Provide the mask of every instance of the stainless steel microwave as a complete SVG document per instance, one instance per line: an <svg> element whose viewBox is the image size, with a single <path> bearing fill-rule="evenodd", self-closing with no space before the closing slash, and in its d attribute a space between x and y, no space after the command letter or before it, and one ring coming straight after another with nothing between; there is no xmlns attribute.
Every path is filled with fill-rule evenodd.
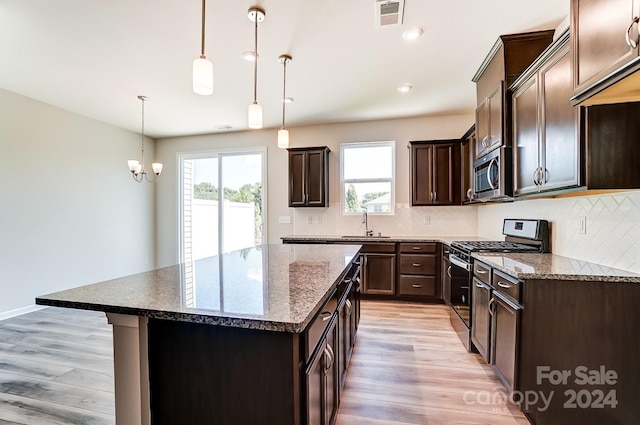
<svg viewBox="0 0 640 425"><path fill-rule="evenodd" d="M511 200L512 194L512 156L510 147L501 147L486 154L482 157L474 162L474 198L480 201L489 201L494 200L499 201Z"/></svg>

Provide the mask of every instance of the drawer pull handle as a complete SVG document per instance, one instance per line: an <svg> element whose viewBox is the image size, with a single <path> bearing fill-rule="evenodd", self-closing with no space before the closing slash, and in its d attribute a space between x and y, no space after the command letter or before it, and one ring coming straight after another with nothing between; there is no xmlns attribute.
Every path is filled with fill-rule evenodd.
<svg viewBox="0 0 640 425"><path fill-rule="evenodd" d="M413 263L412 265L415 267L419 267L423 265L420 263Z"/></svg>
<svg viewBox="0 0 640 425"><path fill-rule="evenodd" d="M332 313L327 311L323 312L320 314L323 316L322 319L323 322L330 320Z"/></svg>
<svg viewBox="0 0 640 425"><path fill-rule="evenodd" d="M413 250L422 250L422 247L417 246L413 246L412 249Z"/></svg>
<svg viewBox="0 0 640 425"><path fill-rule="evenodd" d="M489 272L486 270L479 269L475 271L478 273L481 274L486 274Z"/></svg>
<svg viewBox="0 0 640 425"><path fill-rule="evenodd" d="M415 288L422 288L423 285L421 284L412 284L412 287Z"/></svg>
<svg viewBox="0 0 640 425"><path fill-rule="evenodd" d="M498 282L498 286L500 286L500 287L508 289L512 287L512 285L504 283L500 281Z"/></svg>
<svg viewBox="0 0 640 425"><path fill-rule="evenodd" d="M475 286L479 288L483 288L483 285L478 283L475 283Z"/></svg>

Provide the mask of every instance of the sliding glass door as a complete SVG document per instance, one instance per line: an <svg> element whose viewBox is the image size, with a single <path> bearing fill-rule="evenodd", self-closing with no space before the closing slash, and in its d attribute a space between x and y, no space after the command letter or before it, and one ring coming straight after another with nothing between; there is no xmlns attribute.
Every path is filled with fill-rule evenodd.
<svg viewBox="0 0 640 425"><path fill-rule="evenodd" d="M229 294L224 295L222 282L223 272L222 261L211 256L246 249L247 255L251 248L266 242L265 214L266 198L264 188L266 184L266 148L246 151L221 151L197 154L180 155L180 257L185 266L186 302L188 306L197 306L215 309L224 309L224 300Z"/></svg>

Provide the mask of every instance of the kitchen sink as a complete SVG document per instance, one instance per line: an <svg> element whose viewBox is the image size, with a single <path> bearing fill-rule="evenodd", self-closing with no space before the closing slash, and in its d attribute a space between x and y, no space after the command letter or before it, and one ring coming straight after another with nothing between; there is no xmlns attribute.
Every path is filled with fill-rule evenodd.
<svg viewBox="0 0 640 425"><path fill-rule="evenodd" d="M380 238L390 238L390 236L374 235L369 236L361 235L344 235L340 237L342 238L357 239L361 239Z"/></svg>

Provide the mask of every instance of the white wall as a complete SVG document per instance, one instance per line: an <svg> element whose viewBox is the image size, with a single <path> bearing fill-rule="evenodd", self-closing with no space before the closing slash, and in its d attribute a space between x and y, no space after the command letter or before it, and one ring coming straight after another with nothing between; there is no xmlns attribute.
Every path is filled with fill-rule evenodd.
<svg viewBox="0 0 640 425"><path fill-rule="evenodd" d="M520 201L506 204L495 204L478 207L478 222L479 236L495 239L501 236L502 222L503 218L537 218L549 220L551 224L552 250L554 254L565 256L640 273L640 191L631 191L605 195ZM586 234L579 234L579 217L586 217Z"/></svg>
<svg viewBox="0 0 640 425"><path fill-rule="evenodd" d="M393 235L430 234L442 235L462 232L475 236L477 219L475 207L407 208L409 201L409 179L407 143L412 140L460 138L474 121L473 115L463 115L436 117L423 117L365 122L333 124L290 128L291 147L330 146L330 208L288 208L287 179L288 172L287 151L276 147L277 130L273 129L198 136L161 139L157 141L158 159L169 166L158 186L157 200L158 238L158 266L174 264L178 261L178 212L177 201L178 197L177 154L210 150L267 146L268 164L267 201L269 243L279 243L282 236L293 234L332 234L360 232L360 219L354 216L343 220L336 209L339 202L339 144L345 142L396 140L396 203L401 205L395 217L371 216L370 222L374 230ZM278 216L291 216L292 224L278 224ZM424 214L430 215L431 225L422 224ZM312 216L313 224L306 225L308 215Z"/></svg>
<svg viewBox="0 0 640 425"><path fill-rule="evenodd" d="M154 185L134 183L125 160L139 157L139 135L0 89L0 316L34 305L34 297L55 291L139 272L154 267ZM153 157L153 144L151 140L148 147L149 158Z"/></svg>

